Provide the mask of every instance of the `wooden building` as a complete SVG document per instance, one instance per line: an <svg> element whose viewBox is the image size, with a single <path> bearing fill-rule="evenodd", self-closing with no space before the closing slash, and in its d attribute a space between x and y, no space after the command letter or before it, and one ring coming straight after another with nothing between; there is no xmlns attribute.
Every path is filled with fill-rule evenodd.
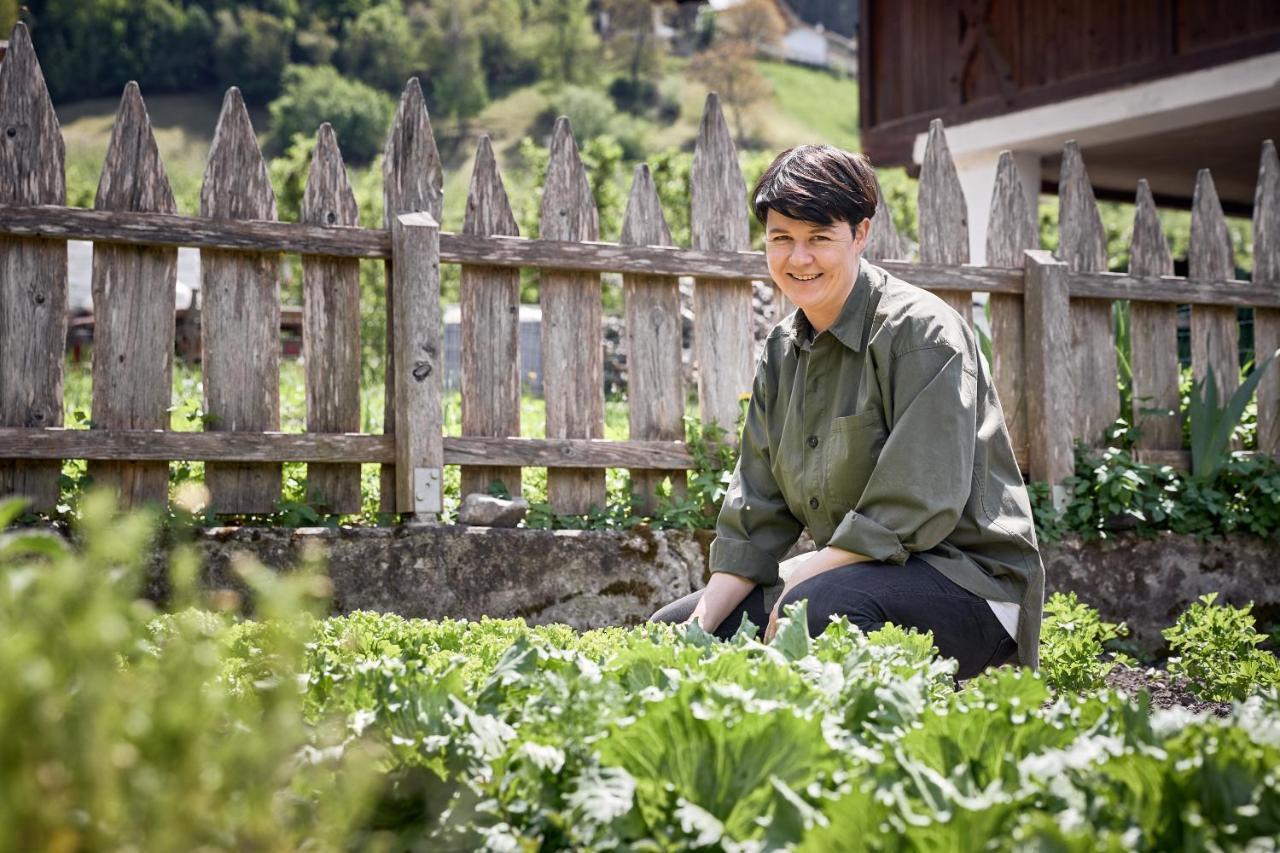
<svg viewBox="0 0 1280 853"><path fill-rule="evenodd" d="M877 165L919 169L930 119L942 117L966 194L975 260L983 258L984 226L1000 150L1012 150L1026 190L1056 192L1062 145L1068 138L1079 141L1097 196L1133 200L1137 178L1146 176L1158 202L1188 205L1198 168L1211 168L1225 209L1245 215L1252 206L1260 140L1280 136L1280 2L1265 0L1078 0L1068 3L1045 0L893 0L862 0L860 10L860 121L864 149Z"/></svg>

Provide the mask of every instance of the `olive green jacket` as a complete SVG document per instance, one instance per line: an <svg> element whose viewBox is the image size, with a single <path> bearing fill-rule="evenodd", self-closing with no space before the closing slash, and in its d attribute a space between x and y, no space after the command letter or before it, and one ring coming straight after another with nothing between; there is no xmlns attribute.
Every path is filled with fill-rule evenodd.
<svg viewBox="0 0 1280 853"><path fill-rule="evenodd" d="M758 364L741 442L741 454L719 516L710 558L710 570L730 573L776 588L779 561L806 527L819 548L829 545L898 565L915 553L957 584L985 599L1019 604L1019 661L1037 667L1045 579L1030 506L989 370L968 323L938 297L898 279L864 260L855 284L833 327L815 337L802 311L796 311L771 330Z"/></svg>

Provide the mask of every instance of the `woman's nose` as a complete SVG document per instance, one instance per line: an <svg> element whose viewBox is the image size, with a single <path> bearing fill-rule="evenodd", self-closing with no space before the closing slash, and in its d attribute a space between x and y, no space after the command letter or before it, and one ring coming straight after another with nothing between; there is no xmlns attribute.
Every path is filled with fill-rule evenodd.
<svg viewBox="0 0 1280 853"><path fill-rule="evenodd" d="M797 241L793 249L791 256L792 263L803 264L809 262L813 257L811 252L804 242Z"/></svg>

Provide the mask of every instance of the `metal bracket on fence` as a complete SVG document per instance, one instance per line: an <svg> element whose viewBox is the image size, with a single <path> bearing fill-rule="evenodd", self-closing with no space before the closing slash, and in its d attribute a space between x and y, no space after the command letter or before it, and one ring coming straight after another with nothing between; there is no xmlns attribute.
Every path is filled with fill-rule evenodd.
<svg viewBox="0 0 1280 853"><path fill-rule="evenodd" d="M414 468L414 486L413 493L414 513L420 516L426 514L437 515L442 512L442 468Z"/></svg>

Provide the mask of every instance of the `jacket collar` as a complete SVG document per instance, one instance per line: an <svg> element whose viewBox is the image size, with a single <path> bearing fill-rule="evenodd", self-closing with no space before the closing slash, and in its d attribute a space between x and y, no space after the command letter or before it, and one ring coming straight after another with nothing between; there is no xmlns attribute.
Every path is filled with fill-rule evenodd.
<svg viewBox="0 0 1280 853"><path fill-rule="evenodd" d="M868 308L874 276L868 261L860 259L859 274L835 322L828 330L839 342L856 353L862 350ZM791 318L787 335L794 348L808 350L812 343L812 326L802 310L797 308Z"/></svg>

